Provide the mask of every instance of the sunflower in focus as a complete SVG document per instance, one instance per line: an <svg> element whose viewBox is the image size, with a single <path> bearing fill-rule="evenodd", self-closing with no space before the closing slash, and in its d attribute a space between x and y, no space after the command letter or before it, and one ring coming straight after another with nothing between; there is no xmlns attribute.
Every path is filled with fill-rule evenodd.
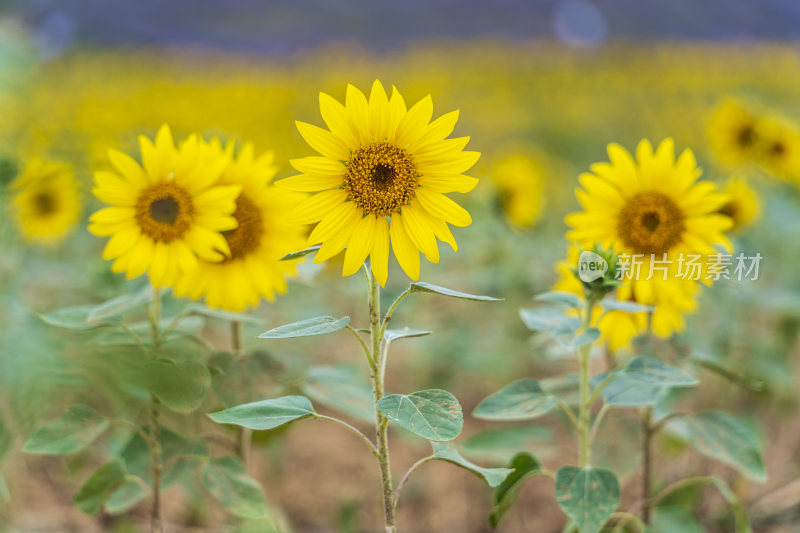
<svg viewBox="0 0 800 533"><path fill-rule="evenodd" d="M296 274L297 261L279 261L283 256L305 246L305 227L287 222L287 215L306 195L275 187L271 182L276 172L273 153L269 152L256 156L252 144L245 144L234 159L232 156L234 146L231 142L225 149L231 161L218 179L217 185L235 185L241 187L241 192L236 199L233 217L238 224L235 229L222 231L231 255L218 262L201 260L195 271L179 280L176 286L176 295L198 299L204 296L209 307L239 312L258 305L262 297L272 301L277 293L284 293L287 289L286 277ZM222 148L218 139L213 139L208 145L221 156Z"/></svg>
<svg viewBox="0 0 800 533"><path fill-rule="evenodd" d="M448 243L456 251L458 246L447 224L462 227L471 224L470 214L445 194L453 192L467 193L475 187L478 180L461 174L472 168L481 154L464 149L470 137L446 138L452 133L458 117L458 110L448 113L431 122L433 109L431 96L427 96L409 108L395 87L390 99L377 79L368 98L354 86L348 84L344 106L327 94L320 93L321 115L329 130L301 122L296 123L301 135L311 147L322 155L292 160L291 165L302 174L275 183L289 190L318 193L301 203L292 214L293 222L307 224L318 223L308 238L308 245L321 244L314 262L326 261L346 248L343 276L354 274L369 256L373 275L384 286L388 275L388 256L391 247L401 267L412 280L418 279L420 270L419 251L431 262L439 262L438 239Z"/></svg>
<svg viewBox="0 0 800 533"><path fill-rule="evenodd" d="M20 176L11 182L10 186L13 196L11 202L12 216L24 240L32 243L53 245L63 240L75 227L80 217L82 206L79 185L70 166L63 163L31 159Z"/></svg>
<svg viewBox="0 0 800 533"><path fill-rule="evenodd" d="M758 143L758 135L756 129L758 118L737 101L733 100L725 100L714 111L709 122L708 131L709 143L720 161L724 164L732 166L744 164L754 160Z"/></svg>
<svg viewBox="0 0 800 533"><path fill-rule="evenodd" d="M800 134L794 126L786 121L774 118L762 118L756 125L757 136L759 141L756 159L766 170L779 177L792 180L800 179Z"/></svg>
<svg viewBox="0 0 800 533"><path fill-rule="evenodd" d="M543 185L541 169L534 160L523 154L514 154L501 159L492 169L492 179L497 188L502 209L509 224L520 229L526 229L532 227L540 218L543 207Z"/></svg>
<svg viewBox="0 0 800 533"><path fill-rule="evenodd" d="M631 272L631 279L617 290L617 298L655 306L651 323L654 334L665 337L683 329L684 323L681 313L693 311L696 307L697 280L681 276L681 258L696 254L705 256L717 253L716 245L732 250L731 243L723 233L732 227L731 218L717 212L730 200L728 196L718 191L714 183L698 180L701 172L691 150L685 149L676 160L673 140L665 139L655 151L649 141L641 140L634 157L618 144L608 145L609 162L595 163L590 168L592 172L582 174L576 194L583 211L567 215L566 222L572 228L567 235L567 239L586 250L597 244L618 254L637 255L641 263L639 273ZM703 283L711 282L701 275Z"/></svg>
<svg viewBox="0 0 800 533"><path fill-rule="evenodd" d="M761 204L759 196L746 180L740 176L735 176L728 179L722 190L729 196L729 201L720 208L718 212L731 218L733 222L731 232L737 232L749 226L759 218L761 214Z"/></svg>
<svg viewBox="0 0 800 533"><path fill-rule="evenodd" d="M97 236L110 238L103 252L103 259L114 260L111 271L124 272L129 280L147 272L154 288L161 288L173 285L179 277L197 268L198 258L208 261L220 261L231 255L230 247L221 232L235 229L238 225L233 215L241 186L216 184L228 161L227 154L217 153L194 135L189 137L176 148L169 128L165 125L159 129L154 143L144 136L139 137L142 165L124 153L110 149L109 158L116 172L96 171L93 192L101 201L111 205L94 213L90 218L89 231Z"/></svg>

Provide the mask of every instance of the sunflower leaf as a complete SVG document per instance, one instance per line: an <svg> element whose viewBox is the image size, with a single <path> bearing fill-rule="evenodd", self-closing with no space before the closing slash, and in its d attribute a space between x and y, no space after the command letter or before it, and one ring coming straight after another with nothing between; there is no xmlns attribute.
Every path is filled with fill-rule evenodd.
<svg viewBox="0 0 800 533"><path fill-rule="evenodd" d="M431 442L434 451L433 458L446 461L461 467L475 474L483 479L491 487L495 487L502 483L513 470L506 468L487 468L481 467L473 463L462 456L454 444L450 442L435 442Z"/></svg>
<svg viewBox="0 0 800 533"><path fill-rule="evenodd" d="M480 295L475 295L450 289L424 282L412 282L410 285L412 292L424 292L433 293L456 298L477 301L484 301L488 302L503 301L503 299Z"/></svg>
<svg viewBox="0 0 800 533"><path fill-rule="evenodd" d="M236 516L244 518L259 518L265 516L268 512L265 502L264 493L259 483L248 475L242 462L237 458L228 456L211 459L206 465L203 474L203 483L205 487L219 502L227 511Z"/></svg>
<svg viewBox="0 0 800 533"><path fill-rule="evenodd" d="M581 533L599 533L620 502L620 491L617 479L610 470L564 466L557 471L555 493L557 501L562 510L578 528Z"/></svg>
<svg viewBox="0 0 800 533"><path fill-rule="evenodd" d="M76 453L82 450L101 435L109 426L109 421L90 407L82 405L71 406L60 418L51 423L39 428L24 445L23 450L28 453L58 455L67 455Z"/></svg>
<svg viewBox="0 0 800 533"><path fill-rule="evenodd" d="M288 261L298 259L310 254L317 252L320 249L321 245L315 245L305 249L293 252L286 255L279 259L279 261Z"/></svg>
<svg viewBox="0 0 800 533"><path fill-rule="evenodd" d="M438 389L429 389L407 395L401 394L394 394L382 397L377 403L377 407L384 416L404 428L430 441L447 441L455 439L461 432L463 425L463 417L461 407L456 398L449 392Z"/></svg>
<svg viewBox="0 0 800 533"><path fill-rule="evenodd" d="M277 327L261 334L258 338L281 339L320 335L338 331L348 326L351 319L347 316L338 319L328 316L321 316Z"/></svg>
<svg viewBox="0 0 800 533"><path fill-rule="evenodd" d="M301 396L286 396L282 397L244 404L207 415L217 423L232 424L255 430L269 430L299 419L314 416L315 412L308 398Z"/></svg>
<svg viewBox="0 0 800 533"><path fill-rule="evenodd" d="M530 379L522 379L512 383L481 401L473 412L473 417L490 420L518 421L534 419L547 413L558 405L558 398L543 390L537 381Z"/></svg>

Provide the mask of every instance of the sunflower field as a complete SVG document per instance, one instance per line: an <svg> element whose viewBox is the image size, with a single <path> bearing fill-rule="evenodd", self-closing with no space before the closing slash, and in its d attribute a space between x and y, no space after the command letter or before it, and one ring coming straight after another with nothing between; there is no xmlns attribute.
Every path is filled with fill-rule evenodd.
<svg viewBox="0 0 800 533"><path fill-rule="evenodd" d="M354 2L51 1L0 0L0 533L112 532L353 533L800 533L800 238L800 12L790 0L629 3L625 0L370 3Z"/></svg>

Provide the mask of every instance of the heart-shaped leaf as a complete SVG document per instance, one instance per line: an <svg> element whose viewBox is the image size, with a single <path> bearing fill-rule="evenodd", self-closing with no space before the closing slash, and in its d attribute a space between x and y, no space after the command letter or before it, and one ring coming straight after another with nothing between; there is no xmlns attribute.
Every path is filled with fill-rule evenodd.
<svg viewBox="0 0 800 533"><path fill-rule="evenodd" d="M601 393L605 403L612 406L623 407L634 407L653 406L660 398L666 389L665 387L654 385L628 377L625 372L617 372L613 380L607 383L604 387ZM607 377L609 373L601 373L592 377L591 382L593 387L599 386Z"/></svg>
<svg viewBox="0 0 800 533"><path fill-rule="evenodd" d="M338 331L346 327L350 323L350 318L346 316L338 319L328 316L321 316L277 327L261 334L258 338L278 339L293 338L326 334Z"/></svg>
<svg viewBox="0 0 800 533"><path fill-rule="evenodd" d="M86 513L92 515L98 513L111 495L118 487L125 483L127 474L124 463L120 459L115 459L100 467L92 474L81 488L75 498L75 502L76 506Z"/></svg>
<svg viewBox="0 0 800 533"><path fill-rule="evenodd" d="M523 452L518 454L513 457L509 465L511 472L499 486L494 490L494 505L489 516L489 522L492 528L496 528L504 515L515 501L520 488L524 480L541 472L541 465L532 455Z"/></svg>
<svg viewBox="0 0 800 533"><path fill-rule="evenodd" d="M477 301L483 301L487 302L502 301L502 299L486 296L470 294L450 289L424 282L414 282L410 284L410 286L413 292L424 292L433 293L456 298Z"/></svg>
<svg viewBox="0 0 800 533"><path fill-rule="evenodd" d="M431 442L431 443L433 449L435 458L441 460L447 461L463 468L481 477L491 487L497 487L513 470L506 468L487 468L481 467L462 457L455 445L449 442Z"/></svg>
<svg viewBox="0 0 800 533"><path fill-rule="evenodd" d="M472 435L461 443L461 450L468 457L500 463L507 463L522 450L532 450L542 445L547 449L551 447L552 432L548 427L525 424L524 425L502 426L481 431Z"/></svg>
<svg viewBox="0 0 800 533"><path fill-rule="evenodd" d="M109 427L109 421L88 406L79 405L70 407L59 419L38 429L24 445L23 450L29 453L63 455L73 454L82 450L104 432Z"/></svg>
<svg viewBox="0 0 800 533"><path fill-rule="evenodd" d="M537 381L530 379L522 379L512 383L481 401L473 412L473 416L484 419L514 421L527 420L542 416L557 406L558 402L557 398L543 390Z"/></svg>
<svg viewBox="0 0 800 533"><path fill-rule="evenodd" d="M563 511L577 527L581 533L599 533L609 518L617 508L620 502L620 491L617 479L610 470L564 466L557 471L555 492L557 501Z"/></svg>
<svg viewBox="0 0 800 533"><path fill-rule="evenodd" d="M87 315L86 320L93 323L100 322L119 316L130 310L141 306L152 301L153 297L153 291L151 287L147 286L142 289L134 293L124 294L107 301L93 308Z"/></svg>
<svg viewBox="0 0 800 533"><path fill-rule="evenodd" d="M560 291L553 291L536 295L535 300L548 303L554 303L575 308L582 308L583 303L579 296L575 295L576 294Z"/></svg>
<svg viewBox="0 0 800 533"><path fill-rule="evenodd" d="M265 516L268 512L264 499L264 493L258 482L247 474L243 464L239 459L232 457L219 457L209 461L204 469L203 478L203 483L206 488L221 504L230 513L243 518L259 518Z"/></svg>
<svg viewBox="0 0 800 533"><path fill-rule="evenodd" d="M411 329L406 327L402 329L387 329L384 333L384 338L388 343L398 339L407 338L420 337L432 334L432 331Z"/></svg>
<svg viewBox="0 0 800 533"><path fill-rule="evenodd" d="M162 358L145 363L143 368L145 385L150 392L168 408L179 413L187 414L196 410L202 403L209 388L211 379L209 369L204 363L194 360L175 360Z"/></svg>
<svg viewBox="0 0 800 533"><path fill-rule="evenodd" d="M623 371L626 377L642 383L656 386L673 387L686 387L699 385L699 381L693 376L682 370L668 366L657 359L652 357L636 357L627 364Z"/></svg>
<svg viewBox="0 0 800 533"><path fill-rule="evenodd" d="M600 330L596 328L589 328L578 334L576 332L568 330L564 331L555 330L550 332L556 342L563 347L569 349L577 349L594 342L600 338L601 334Z"/></svg>
<svg viewBox="0 0 800 533"><path fill-rule="evenodd" d="M307 397L301 396L286 396L278 398L264 400L240 405L207 415L213 420L218 423L232 424L255 430L269 430L293 421L312 416L316 413Z"/></svg>
<svg viewBox="0 0 800 533"><path fill-rule="evenodd" d="M372 390L366 380L353 369L345 367L325 366L313 366L308 371L303 391L307 395L313 400L370 424L375 422L375 404Z"/></svg>
<svg viewBox="0 0 800 533"><path fill-rule="evenodd" d="M750 426L740 419L730 414L718 411L709 411L688 417L688 426L691 441L696 449L702 454L730 465L748 477L758 482L764 482L767 477L763 462L760 442Z"/></svg>
<svg viewBox="0 0 800 533"><path fill-rule="evenodd" d="M574 333L580 328L580 320L578 317L565 315L562 309L554 308L538 308L536 309L522 309L519 311L521 319L530 330L534 331L547 332L553 335L562 335L566 333Z"/></svg>
<svg viewBox="0 0 800 533"><path fill-rule="evenodd" d="M57 310L52 312L39 315L40 319L47 324L54 327L77 330L88 330L94 328L119 324L120 322L118 318L113 318L100 322L88 322L88 315L94 310L94 306L76 306Z"/></svg>
<svg viewBox="0 0 800 533"><path fill-rule="evenodd" d="M408 395L396 394L385 396L377 402L377 407L385 417L406 429L428 440L435 441L447 441L455 439L461 432L463 425L462 409L456 398L449 392L438 389L430 389L413 393Z"/></svg>

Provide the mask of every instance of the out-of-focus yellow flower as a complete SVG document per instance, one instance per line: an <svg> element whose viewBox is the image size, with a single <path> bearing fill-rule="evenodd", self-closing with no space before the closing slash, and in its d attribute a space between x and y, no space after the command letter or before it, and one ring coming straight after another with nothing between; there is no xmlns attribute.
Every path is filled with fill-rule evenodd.
<svg viewBox="0 0 800 533"><path fill-rule="evenodd" d="M631 274L631 279L617 290L617 298L656 307L651 326L654 333L665 338L685 327L682 317L671 310L692 310L696 306L694 296L698 289L698 281L680 275L681 257L715 254L715 244L732 249L731 243L724 234L732 225L731 219L717 212L730 198L718 191L714 183L697 180L701 172L691 150L685 149L676 160L673 140L665 139L654 152L651 142L644 140L638 144L635 158L619 145L609 144L608 151L610 162L596 163L590 166L592 173L582 173L576 195L584 210L568 215L565 222L572 227L566 238L584 249L590 249L597 244L618 254L641 257L640 275ZM711 282L703 277L705 283Z"/></svg>
<svg viewBox="0 0 800 533"><path fill-rule="evenodd" d="M54 245L62 241L75 227L81 215L82 205L79 185L70 166L63 163L35 158L28 161L23 172L10 185L13 196L11 202L12 216L24 240L32 243L48 245Z"/></svg>
<svg viewBox="0 0 800 533"><path fill-rule="evenodd" d="M109 149L108 155L117 173L101 171L95 173L94 195L111 206L99 210L90 217L89 231L100 237L111 236L103 252L103 259L114 260L112 267L113 272L124 272L129 280L147 272L153 287L158 288L174 285L178 278L197 268L198 257L207 261L219 261L232 255L228 243L220 232L235 229L238 221L233 217L237 197L241 191L241 185L217 185L218 178L228 163L228 157L212 150L195 136L190 136L176 148L169 127L161 126L154 143L144 136L139 137L143 166L124 153Z"/></svg>
<svg viewBox="0 0 800 533"><path fill-rule="evenodd" d="M262 297L272 301L277 293L285 293L287 289L286 277L296 274L297 261L278 261L287 253L301 249L305 242L305 227L287 222L288 214L306 195L275 187L271 183L276 171L273 154L268 152L255 157L253 145L249 143L244 145L238 154L224 170L216 184L241 186L241 192L236 199L236 208L233 215L238 225L235 229L224 231L223 235L230 249L230 256L219 262L200 261L197 269L179 279L176 285L176 295L199 299L204 296L208 306L239 312L258 305ZM224 159L220 141L215 138L208 145ZM230 158L235 145L229 143L226 149Z"/></svg>
<svg viewBox="0 0 800 533"><path fill-rule="evenodd" d="M531 228L540 218L544 205L542 168L531 158L523 154L513 154L503 158L494 165L491 174L492 179L497 188L501 206L507 220L511 225L521 229Z"/></svg>
<svg viewBox="0 0 800 533"><path fill-rule="evenodd" d="M756 160L768 171L781 178L792 180L800 179L800 133L794 125L785 120L771 117L766 117L758 121L756 125L756 133L758 141L758 149L756 153Z"/></svg>
<svg viewBox="0 0 800 533"><path fill-rule="evenodd" d="M714 111L709 122L708 131L709 142L717 157L724 164L732 166L753 162L755 158L758 141L756 129L757 117L743 106L739 101L729 99L722 102Z"/></svg>
<svg viewBox="0 0 800 533"><path fill-rule="evenodd" d="M342 271L345 276L355 273L370 255L373 274L382 286L386 284L390 243L399 264L411 279L418 280L420 268L419 250L433 263L440 261L437 239L449 243L455 251L458 246L447 224L462 227L472 222L468 212L444 194L454 192L470 192L479 180L464 175L478 160L480 153L463 150L470 137L448 139L458 119L458 110L448 113L431 122L433 107L431 96L427 96L408 109L403 98L394 87L390 98L376 79L368 101L363 92L348 84L345 106L324 93L320 93L320 110L328 130L298 121L297 126L306 143L322 155L292 160L291 165L302 174L278 181L276 185L299 192L321 192L304 201L294 212L293 221L305 224L318 223L309 236L308 245L322 243L314 262L327 260L347 248Z"/></svg>
<svg viewBox="0 0 800 533"><path fill-rule="evenodd" d="M747 227L757 220L761 215L761 202L759 196L744 177L740 176L733 176L727 181L722 190L729 196L729 201L720 208L718 212L731 218L734 223L730 231L737 232Z"/></svg>

